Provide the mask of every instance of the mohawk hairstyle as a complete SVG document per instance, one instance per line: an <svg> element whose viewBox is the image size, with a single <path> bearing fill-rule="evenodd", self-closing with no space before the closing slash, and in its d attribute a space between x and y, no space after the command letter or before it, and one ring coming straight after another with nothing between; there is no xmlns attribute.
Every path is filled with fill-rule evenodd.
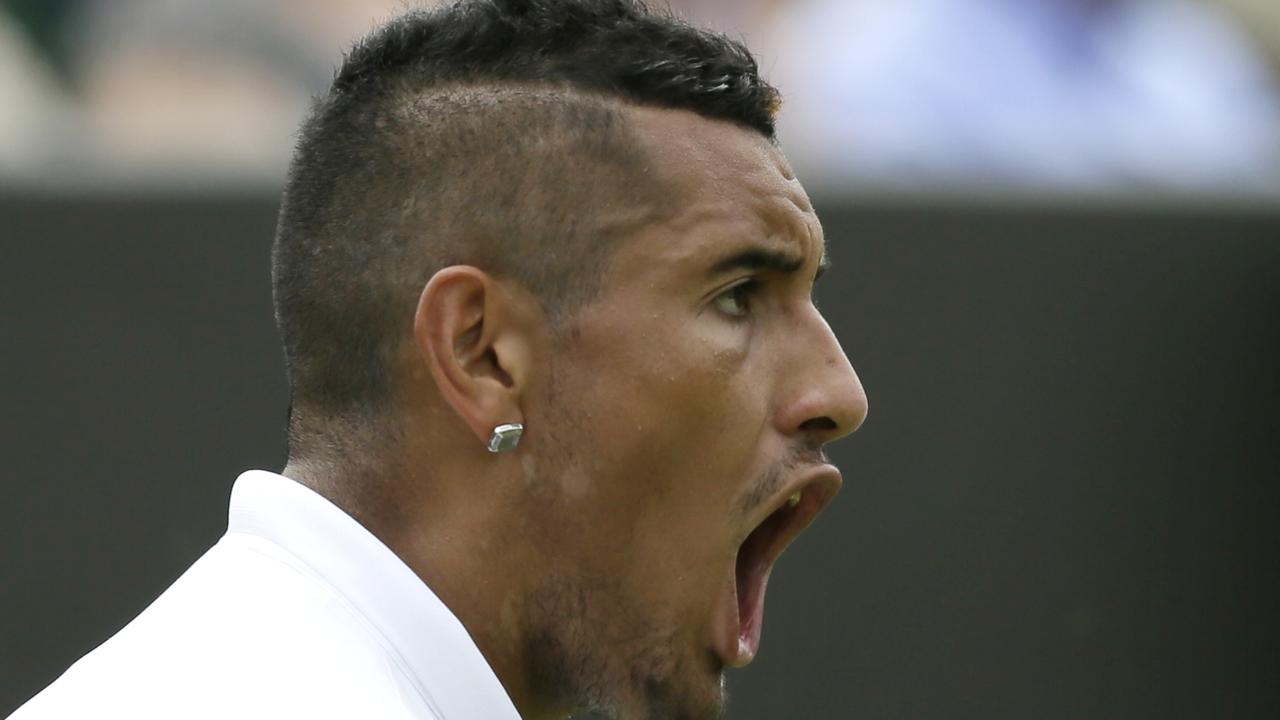
<svg viewBox="0 0 1280 720"><path fill-rule="evenodd" d="M616 217L661 193L643 178L645 162L627 124L626 107L635 105L681 109L748 128L772 140L779 93L760 78L755 60L740 43L695 28L638 0L462 0L398 16L356 44L302 127L285 188L272 255L273 291L291 389L290 454L325 444L323 425L327 418L347 429L385 415L394 406L398 354L412 331L412 313L423 285L442 267L463 262L518 281L538 298L555 324L593 295L611 247L622 232Z"/></svg>
<svg viewBox="0 0 1280 720"><path fill-rule="evenodd" d="M398 18L357 44L336 76L332 90L336 93L358 92L362 87L378 84L391 73L410 72L421 82L472 82L476 80L557 83L632 100L636 103L686 109L714 118L736 121L772 138L779 97L776 90L760 79L754 58L745 47L722 36L695 29L636 0L481 0L456 2L446 9L413 13Z"/></svg>

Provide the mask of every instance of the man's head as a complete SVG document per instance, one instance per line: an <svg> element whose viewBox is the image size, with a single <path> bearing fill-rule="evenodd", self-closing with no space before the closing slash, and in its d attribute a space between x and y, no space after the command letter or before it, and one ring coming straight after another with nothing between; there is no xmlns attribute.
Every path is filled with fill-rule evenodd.
<svg viewBox="0 0 1280 720"><path fill-rule="evenodd" d="M527 718L590 707L626 717L714 717L723 705L722 669L750 661L758 642L765 581L776 555L834 495L841 480L822 458L821 445L856 428L866 413L865 396L839 345L811 301L812 284L827 262L821 227L772 137L777 98L744 48L623 0L479 0L401 17L357 46L304 127L285 196L274 256L275 294L292 389L290 471L335 497L393 548L458 614ZM484 447L493 426L512 421L528 427L516 451L493 456Z"/></svg>
<svg viewBox="0 0 1280 720"><path fill-rule="evenodd" d="M635 105L674 107L741 124L771 138L778 93L759 79L753 59L741 46L647 11L630 0L480 0L400 16L360 43L351 53L304 125L285 194L273 261L277 311L284 339L295 411L316 416L385 414L395 402L395 355L422 284L439 268L466 262L519 281L534 293L553 320L561 320L595 291L604 260L642 200L661 203L662 190L647 182L645 160L636 150L625 110ZM293 441L307 446L306 429L297 424Z"/></svg>

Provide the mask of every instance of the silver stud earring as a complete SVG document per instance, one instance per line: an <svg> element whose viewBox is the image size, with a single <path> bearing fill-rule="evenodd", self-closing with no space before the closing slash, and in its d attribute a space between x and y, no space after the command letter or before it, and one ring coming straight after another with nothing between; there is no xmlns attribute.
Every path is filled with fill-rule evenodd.
<svg viewBox="0 0 1280 720"><path fill-rule="evenodd" d="M514 450L517 446L521 438L524 427L522 424L503 424L494 428L487 448L490 453L499 453Z"/></svg>

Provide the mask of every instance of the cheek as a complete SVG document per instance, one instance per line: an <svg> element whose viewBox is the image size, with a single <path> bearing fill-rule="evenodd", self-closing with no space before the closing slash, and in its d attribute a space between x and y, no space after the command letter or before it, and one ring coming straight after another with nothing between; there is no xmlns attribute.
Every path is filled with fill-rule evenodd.
<svg viewBox="0 0 1280 720"><path fill-rule="evenodd" d="M637 334L594 335L566 356L555 402L575 417L571 484L586 490L561 495L574 505L566 513L576 521L567 552L575 553L582 568L593 576L616 578L620 590L679 632L700 632L711 604L717 601L734 535L733 501L758 467L769 390L750 354L735 337L720 337L711 329L665 325L666 331L645 337Z"/></svg>
<svg viewBox="0 0 1280 720"><path fill-rule="evenodd" d="M670 332L637 342L613 342L591 367L583 396L596 444L592 462L595 480L611 490L612 500L631 509L631 515L659 514L667 521L677 521L684 512L697 515L703 525L723 510L726 497L740 486L753 463L765 423L767 386L753 380L747 351L708 332L694 333L694 326L685 326L681 332Z"/></svg>
<svg viewBox="0 0 1280 720"><path fill-rule="evenodd" d="M694 332L694 326L688 326L681 332L674 332L642 347L633 347L626 356L636 360L623 380L628 397L618 397L619 410L635 422L655 444L675 450L700 446L709 452L716 447L706 439L734 432L735 423L750 422L756 389L751 387L742 371L746 354L740 349L717 338ZM619 367L625 367L626 358L616 358Z"/></svg>

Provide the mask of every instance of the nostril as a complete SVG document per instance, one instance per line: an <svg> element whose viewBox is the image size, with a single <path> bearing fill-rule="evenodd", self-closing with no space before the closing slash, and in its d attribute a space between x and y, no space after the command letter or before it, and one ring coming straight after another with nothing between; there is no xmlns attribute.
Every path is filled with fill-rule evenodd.
<svg viewBox="0 0 1280 720"><path fill-rule="evenodd" d="M802 431L817 432L828 432L838 429L837 423L829 417L823 416L822 417L812 418L801 424L800 428Z"/></svg>

